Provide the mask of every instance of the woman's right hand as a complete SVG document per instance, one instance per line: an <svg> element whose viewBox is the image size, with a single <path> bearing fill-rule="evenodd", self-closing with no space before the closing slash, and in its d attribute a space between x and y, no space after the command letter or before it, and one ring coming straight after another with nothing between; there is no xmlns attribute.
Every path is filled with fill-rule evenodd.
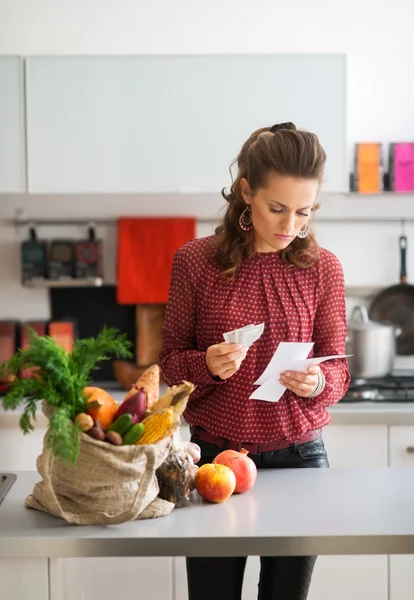
<svg viewBox="0 0 414 600"><path fill-rule="evenodd" d="M211 374L215 377L225 380L229 378L239 369L241 364L247 353L248 348L238 344L230 344L226 342L222 342L222 343L210 346L207 350L206 355L206 364Z"/></svg>

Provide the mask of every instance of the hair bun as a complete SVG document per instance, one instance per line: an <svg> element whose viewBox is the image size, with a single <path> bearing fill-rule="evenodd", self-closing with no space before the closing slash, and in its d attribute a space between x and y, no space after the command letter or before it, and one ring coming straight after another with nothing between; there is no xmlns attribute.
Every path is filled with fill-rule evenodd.
<svg viewBox="0 0 414 600"><path fill-rule="evenodd" d="M293 130L296 131L296 126L291 122L286 122L282 123L273 125L270 129L271 132L274 133L283 129Z"/></svg>

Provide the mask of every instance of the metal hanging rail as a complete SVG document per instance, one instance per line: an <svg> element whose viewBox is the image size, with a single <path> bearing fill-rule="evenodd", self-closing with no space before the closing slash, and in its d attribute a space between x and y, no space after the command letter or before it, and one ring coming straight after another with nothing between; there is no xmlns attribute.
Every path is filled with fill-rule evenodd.
<svg viewBox="0 0 414 600"><path fill-rule="evenodd" d="M31 219L16 219L3 221L16 227L41 226L88 226L93 225L100 226L114 226L118 223L116 218L108 219L87 219L89 218L81 219L44 219L42 218L38 219L35 218ZM206 218L195 218L198 223L212 224L217 223L220 219ZM148 216L148 218L157 218L157 216ZM159 214L159 218L163 218L163 216ZM187 219L187 215L182 217ZM178 215L177 218L181 218Z"/></svg>
<svg viewBox="0 0 414 600"><path fill-rule="evenodd" d="M90 225L103 226L114 226L118 223L116 218L98 219L56 219L38 219L35 218L31 219L0 220L0 223L5 223L13 225L16 227L41 226L86 226ZM321 216L314 219L315 224L320 223L374 223L395 224L414 223L414 216L410 217L370 217L366 216L362 217L325 217ZM196 218L197 222L201 224L215 224L219 222L221 218L216 219L212 218ZM162 214L158 217L162 218Z"/></svg>

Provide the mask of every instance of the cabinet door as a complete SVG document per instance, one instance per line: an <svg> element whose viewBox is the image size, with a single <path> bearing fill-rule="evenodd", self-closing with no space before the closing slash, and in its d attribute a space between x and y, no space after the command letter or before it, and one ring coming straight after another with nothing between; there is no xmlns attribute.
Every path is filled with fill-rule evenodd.
<svg viewBox="0 0 414 600"><path fill-rule="evenodd" d="M267 123L273 124L275 116L286 114L306 129L317 132L330 158L326 168L324 190L338 191L347 189L346 152L346 59L339 55L274 55L212 56L122 56L30 57L26 60L29 191L37 193L146 193L217 194L229 181L228 169L240 147L251 132ZM249 73L250 90L260 89L260 94L245 93L245 73ZM293 87L296 93L292 95L287 91Z"/></svg>
<svg viewBox="0 0 414 600"><path fill-rule="evenodd" d="M25 171L25 131L23 81L23 63L21 57L3 56L0 60L0 179L0 193L22 193L26 190Z"/></svg>
<svg viewBox="0 0 414 600"><path fill-rule="evenodd" d="M387 576L388 560L386 556L319 556L316 563L308 600L350 600L387 600ZM388 429L386 425L330 425L324 429L323 434L331 468L378 467L386 467L388 458ZM243 588L243 600L249 600L256 598L260 567L259 556L248 557ZM188 600L186 583L185 561L179 557L175 561L175 600Z"/></svg>
<svg viewBox="0 0 414 600"><path fill-rule="evenodd" d="M48 559L0 559L0 582L1 598L9 600L49 600L48 572Z"/></svg>
<svg viewBox="0 0 414 600"><path fill-rule="evenodd" d="M387 566L388 560L386 556L319 556L316 563L308 600L326 600L334 598L338 600L385 600L387 596ZM388 458L388 429L386 425L328 425L324 430L323 436L331 468L386 467Z"/></svg>
<svg viewBox="0 0 414 600"><path fill-rule="evenodd" d="M390 555L390 600L411 600L413 596L414 584L414 556L410 555ZM390 426L390 467L407 467L407 477L413 477L414 473L412 469L414 465L414 426Z"/></svg>
<svg viewBox="0 0 414 600"><path fill-rule="evenodd" d="M78 558L52 559L50 567L50 600L65 600L69 599L84 600L136 600L140 598L147 598L151 600L172 600L172 564L170 558L162 558L132 557L120 558Z"/></svg>
<svg viewBox="0 0 414 600"><path fill-rule="evenodd" d="M28 435L24 435L20 428L17 424L9 427L5 426L0 428L0 471L4 470L13 472L18 471L37 471L36 461L38 456L43 452L43 444L46 428L38 426Z"/></svg>
<svg viewBox="0 0 414 600"><path fill-rule="evenodd" d="M308 600L350 600L387 600L387 566L388 560L386 556L319 556L316 563ZM387 467L388 445L388 431L386 425L329 425L324 428L323 436L331 468L380 467ZM243 600L247 600L256 597L260 566L259 557L249 557L246 569L243 594Z"/></svg>
<svg viewBox="0 0 414 600"><path fill-rule="evenodd" d="M386 467L388 464L388 430L387 425L327 425L323 431L323 437L331 468Z"/></svg>

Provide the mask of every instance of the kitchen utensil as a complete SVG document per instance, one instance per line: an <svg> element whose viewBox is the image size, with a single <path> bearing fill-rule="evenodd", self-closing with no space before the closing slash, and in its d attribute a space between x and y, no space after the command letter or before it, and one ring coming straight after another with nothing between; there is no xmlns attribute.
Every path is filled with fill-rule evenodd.
<svg viewBox="0 0 414 600"><path fill-rule="evenodd" d="M75 259L74 274L75 278L83 278L83 279L103 277L102 260L102 241L96 239L96 235L94 227L90 226L88 239L75 243Z"/></svg>
<svg viewBox="0 0 414 600"><path fill-rule="evenodd" d="M399 239L400 259L400 283L387 288L374 298L369 309L369 317L378 322L392 323L401 329L401 334L397 337L396 352L399 355L409 355L414 354L414 286L407 283L406 255L407 247L407 235L400 235Z"/></svg>
<svg viewBox="0 0 414 600"><path fill-rule="evenodd" d="M396 336L402 331L393 324L379 323L369 319L368 311L365 307L359 305L354 307L348 322L348 333L346 345L347 346L346 353L353 355L348 358L348 362L352 378L356 378L367 379L377 377L383 377L391 373L394 365L396 350Z"/></svg>
<svg viewBox="0 0 414 600"><path fill-rule="evenodd" d="M29 230L29 240L24 240L21 245L21 275L23 283L35 278L45 279L47 276L47 242L37 240L36 228L32 227Z"/></svg>
<svg viewBox="0 0 414 600"><path fill-rule="evenodd" d="M73 278L74 260L74 245L73 241L67 240L54 240L50 242L48 261L49 279L56 280L62 278Z"/></svg>

